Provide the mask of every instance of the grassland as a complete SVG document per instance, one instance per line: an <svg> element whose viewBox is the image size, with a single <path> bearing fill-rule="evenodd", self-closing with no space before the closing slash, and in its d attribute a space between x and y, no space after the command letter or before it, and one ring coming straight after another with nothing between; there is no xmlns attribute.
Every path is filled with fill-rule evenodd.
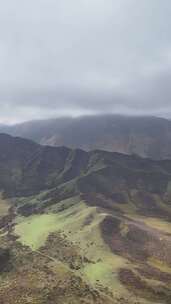
<svg viewBox="0 0 171 304"><path fill-rule="evenodd" d="M55 214L44 214L42 215L34 215L27 218L23 218L23 220L20 219L20 221L15 227L15 232L19 237L20 242L24 245L30 246L32 250L35 250L42 246L46 240L49 234L50 233L58 229L58 224L57 219Z"/></svg>
<svg viewBox="0 0 171 304"><path fill-rule="evenodd" d="M43 248L49 235L54 232L58 232L77 248L80 256L85 257L91 262L82 264L81 268L73 271L94 288L98 288L101 286L111 291L116 298L123 296L125 298L131 300L133 304L136 301L134 295L122 284L119 278L119 273L120 269L133 269L138 265L132 261L128 260L120 255L114 254L109 247L104 241L101 234L100 225L108 214L97 207L93 206L89 206L77 196L62 201L49 207L44 210L45 214L39 214L27 217L18 216L15 227L14 233L19 236L19 240L23 245L27 245L34 251L41 251L41 247ZM129 216L155 229L157 228L168 233L170 230L170 224L160 219L148 218L138 215L135 211L129 215ZM165 265L151 259L149 259L148 264L162 271L170 273L170 269ZM154 303L143 298L138 297L138 303ZM121 232L124 236L127 231L127 226L120 226ZM54 270L58 268L58 264L52 262Z"/></svg>
<svg viewBox="0 0 171 304"><path fill-rule="evenodd" d="M78 202L78 198L75 198L78 204L72 205L73 199L62 201L58 207L63 206L64 211L55 213L52 213L53 207L48 214L34 215L26 218L22 217L18 218L15 228L15 234L19 236L19 240L23 245L27 245L33 250L37 250L44 245L49 234L55 231L59 231L65 234L69 240L79 248L80 254L93 261L93 264L85 264L83 268L78 273L86 280L96 287L97 283L109 288L114 292L118 293L121 288L124 293L124 288L119 282L117 274L119 268L125 266L128 262L123 258L113 254L103 240L99 228L100 223L106 215L105 213L99 213L96 207L89 207L82 201ZM69 205L70 207L65 210L64 206Z"/></svg>

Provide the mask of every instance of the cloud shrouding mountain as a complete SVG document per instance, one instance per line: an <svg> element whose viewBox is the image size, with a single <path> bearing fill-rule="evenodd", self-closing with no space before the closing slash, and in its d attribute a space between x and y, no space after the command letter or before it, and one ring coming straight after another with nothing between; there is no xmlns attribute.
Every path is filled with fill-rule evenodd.
<svg viewBox="0 0 171 304"><path fill-rule="evenodd" d="M1 111L0 122L6 122L17 121L71 114L72 115L111 112L130 114L153 114L171 117L171 37L170 33L171 23L171 4L169 0L162 1L156 0L138 2L134 0L107 1L101 0L75 0L71 1L67 0L39 0L33 1L7 0L1 4L0 19L0 100Z"/></svg>

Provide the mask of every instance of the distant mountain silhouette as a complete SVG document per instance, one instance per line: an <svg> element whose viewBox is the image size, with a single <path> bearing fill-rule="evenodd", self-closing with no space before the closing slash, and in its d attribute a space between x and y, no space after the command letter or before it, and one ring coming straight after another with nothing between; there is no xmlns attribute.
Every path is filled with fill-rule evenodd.
<svg viewBox="0 0 171 304"><path fill-rule="evenodd" d="M144 157L148 157L154 159L171 159L171 121L166 119L153 117L131 117L115 115L102 115L100 116L88 116L76 118L62 118L27 122L13 126L0 126L0 131L11 135L24 137L45 145L64 146L71 148L79 148L87 151L97 149L128 154L136 154Z"/></svg>

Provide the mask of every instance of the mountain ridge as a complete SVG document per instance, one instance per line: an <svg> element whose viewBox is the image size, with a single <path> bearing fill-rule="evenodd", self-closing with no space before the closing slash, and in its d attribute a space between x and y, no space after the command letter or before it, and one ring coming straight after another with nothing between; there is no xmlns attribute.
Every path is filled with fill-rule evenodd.
<svg viewBox="0 0 171 304"><path fill-rule="evenodd" d="M74 118L62 118L27 122L11 126L0 127L0 132L8 133L14 136L18 136L31 139L43 145L66 146L72 148L79 148L88 151L97 149L128 154L137 154L143 157L148 157L154 159L162 159L171 158L171 121L163 118L143 116L137 117L132 116L113 115L89 116Z"/></svg>
<svg viewBox="0 0 171 304"><path fill-rule="evenodd" d="M86 176L87 174L102 170L103 171L111 167L114 169L119 170L125 169L140 172L146 172L150 173L150 168L155 174L159 172L166 176L171 174L171 166L167 165L171 163L169 160L160 161L156 161L149 159L143 159L138 156L132 155L126 155L115 152L111 152L100 150L96 150L88 152L80 149L70 149L66 147L62 147L42 146L31 141L17 137L13 137L5 134L0 134L0 143L1 141L0 150L1 156L0 161L2 167L5 160L6 162L5 167L9 161L10 168L15 171L15 166L13 169L13 164L17 163L16 166L20 167L20 177L23 183L27 176L28 172L36 169L37 174L39 174L39 179L43 178L47 178L55 173L63 178L65 182L82 174ZM56 179L49 180L49 186L52 186ZM15 183L17 180L17 175L15 175ZM44 183L41 187L45 187ZM39 192L40 190L37 184L38 190ZM3 154L5 150L6 154ZM89 168L91 169L89 173ZM66 175L68 176L66 180Z"/></svg>

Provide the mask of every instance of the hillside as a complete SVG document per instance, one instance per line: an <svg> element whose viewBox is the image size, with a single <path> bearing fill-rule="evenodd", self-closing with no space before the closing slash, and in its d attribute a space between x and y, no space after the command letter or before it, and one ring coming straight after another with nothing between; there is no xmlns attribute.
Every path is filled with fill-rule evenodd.
<svg viewBox="0 0 171 304"><path fill-rule="evenodd" d="M131 117L115 115L103 115L99 116L88 116L76 118L64 118L36 121L32 121L12 126L0 126L0 132L8 133L14 136L18 136L34 140L38 143L59 146L66 146L70 148L79 148L88 151L98 149L128 154L135 154L154 159L162 159L171 158L171 121L166 119L154 117Z"/></svg>
<svg viewBox="0 0 171 304"><path fill-rule="evenodd" d="M88 152L78 149L74 150L64 147L42 146L26 139L0 134L0 187L1 191L0 204L0 302L7 304L46 304L103 304L148 304L152 303L169 304L171 299L171 160L154 161L133 155L127 155L96 150Z"/></svg>

